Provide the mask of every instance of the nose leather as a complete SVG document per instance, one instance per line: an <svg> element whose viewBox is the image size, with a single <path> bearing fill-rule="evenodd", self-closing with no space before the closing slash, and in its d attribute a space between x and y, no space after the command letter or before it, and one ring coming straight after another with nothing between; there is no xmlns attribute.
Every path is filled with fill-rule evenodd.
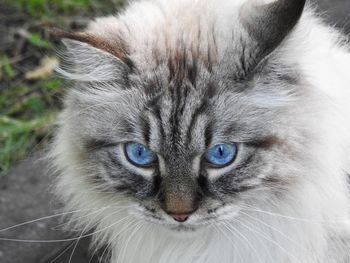
<svg viewBox="0 0 350 263"><path fill-rule="evenodd" d="M199 207L202 196L197 180L192 175L189 171L182 169L178 169L182 167L180 163L177 167L171 167L172 169L169 168L169 172L163 176L159 187L158 196L159 201L161 207L165 213L172 217L175 221L180 222L185 222L190 216Z"/></svg>
<svg viewBox="0 0 350 263"><path fill-rule="evenodd" d="M190 214L170 214L171 218L172 216L174 220L179 222L183 222L187 221L187 218L188 220Z"/></svg>

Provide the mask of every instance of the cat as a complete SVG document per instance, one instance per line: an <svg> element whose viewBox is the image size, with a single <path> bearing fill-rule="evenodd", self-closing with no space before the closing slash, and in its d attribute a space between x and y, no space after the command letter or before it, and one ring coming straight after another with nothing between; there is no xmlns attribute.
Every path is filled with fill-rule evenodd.
<svg viewBox="0 0 350 263"><path fill-rule="evenodd" d="M56 191L68 211L74 211L71 221L83 236L92 231L94 247L104 247L102 255L107 262L178 263L350 263L350 193L348 181L350 146L350 53L346 37L323 22L305 0L254 1L250 0L144 0L131 2L119 15L95 19L83 32L56 32L66 45L64 64L57 72L74 82L74 86L68 90L50 155L57 171Z"/></svg>

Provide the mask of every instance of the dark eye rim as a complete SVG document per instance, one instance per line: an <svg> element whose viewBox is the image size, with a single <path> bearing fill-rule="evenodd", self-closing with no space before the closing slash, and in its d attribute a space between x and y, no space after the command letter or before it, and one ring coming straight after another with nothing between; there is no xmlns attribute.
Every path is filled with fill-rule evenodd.
<svg viewBox="0 0 350 263"><path fill-rule="evenodd" d="M158 157L156 153L154 153L155 157L154 161L153 161L150 163L145 165L141 165L137 163L136 163L130 159L127 153L126 146L127 148L127 145L132 143L141 144L145 146L144 144L136 142L128 141L130 142L125 142L123 146L123 151L124 155L128 162L137 167L142 168L153 168L157 165L158 161Z"/></svg>
<svg viewBox="0 0 350 263"><path fill-rule="evenodd" d="M214 147L218 145L225 144L230 144L235 146L236 150L234 157L229 163L222 165L218 165L214 164L207 159L206 154L208 151L208 150L212 148L212 147L208 149L207 150L203 155L202 160L206 165L208 167L214 169L221 169L229 166L235 162L237 158L239 151L239 144L234 142L231 142L227 143L219 143L213 146Z"/></svg>

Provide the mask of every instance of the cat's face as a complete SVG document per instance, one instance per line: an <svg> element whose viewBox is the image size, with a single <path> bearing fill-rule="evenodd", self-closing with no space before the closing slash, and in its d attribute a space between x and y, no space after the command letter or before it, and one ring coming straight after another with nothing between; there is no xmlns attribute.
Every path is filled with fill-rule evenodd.
<svg viewBox="0 0 350 263"><path fill-rule="evenodd" d="M68 94L65 111L62 116L62 137L73 153L74 165L84 179L84 190L94 189L94 193L108 200L121 200L131 206L128 212L139 219L149 221L176 230L193 230L212 223L218 223L237 214L242 206L251 206L282 194L295 181L295 172L301 165L300 143L292 141L300 135L288 128L294 121L296 103L292 103L299 90L300 83L295 70L272 56L267 62L258 63L272 47L271 43L260 52L254 41L235 43L235 49L228 49L227 56L221 55L221 60L211 61L210 49L205 59L194 52L192 48L181 50L182 54L163 58L150 58L151 70L142 70L132 57L115 59L112 55L102 52L83 43L72 41L67 43L73 55L78 57L76 71L84 68L85 75L79 74L80 81ZM82 40L96 47L101 45L100 40L82 35L65 35L78 41ZM112 52L110 46L103 44L104 49L115 56L123 55L123 49ZM278 45L283 38L275 40Z"/></svg>
<svg viewBox="0 0 350 263"><path fill-rule="evenodd" d="M252 204L257 199L264 199L288 186L294 160L289 160L286 156L287 147L280 136L286 132L278 126L286 126L287 114L283 115L284 121L279 116L286 109L278 104L278 100L284 100L280 89L288 90L298 83L296 78L287 74L282 77L266 71L253 80L244 83L245 89L235 81L219 82L216 74L209 75L204 67L198 67L197 80L184 79L180 81L169 77L169 71L159 71L150 79L142 81L138 75L129 80L130 88L121 91L112 84L97 88L93 86L88 89L84 86L72 91L70 95L66 124L70 126L72 146L79 149L79 157L77 161L91 187L105 194L115 196L136 206L129 211L137 217L164 225L174 229L195 229L199 226L233 217L240 206L246 202ZM259 94L262 89L265 93L262 99ZM288 149L290 155L294 149Z"/></svg>

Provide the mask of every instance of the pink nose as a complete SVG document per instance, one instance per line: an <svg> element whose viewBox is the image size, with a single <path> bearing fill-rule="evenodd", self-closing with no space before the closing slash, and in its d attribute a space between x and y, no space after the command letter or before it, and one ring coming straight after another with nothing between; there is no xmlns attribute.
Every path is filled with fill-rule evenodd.
<svg viewBox="0 0 350 263"><path fill-rule="evenodd" d="M179 222L184 222L189 218L189 214L170 214L171 217L173 217L173 219Z"/></svg>

